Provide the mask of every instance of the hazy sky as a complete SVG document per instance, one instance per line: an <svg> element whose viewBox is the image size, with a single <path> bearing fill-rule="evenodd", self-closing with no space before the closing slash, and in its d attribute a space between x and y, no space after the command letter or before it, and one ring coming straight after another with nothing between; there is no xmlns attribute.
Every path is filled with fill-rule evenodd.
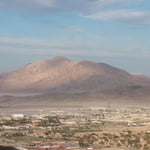
<svg viewBox="0 0 150 150"><path fill-rule="evenodd" d="M78 60L83 59L88 59L111 64L126 70L132 73L150 75L150 4L150 0L0 0L0 72L9 71L31 62L43 59L47 59L59 55L69 57L69 58Z"/></svg>

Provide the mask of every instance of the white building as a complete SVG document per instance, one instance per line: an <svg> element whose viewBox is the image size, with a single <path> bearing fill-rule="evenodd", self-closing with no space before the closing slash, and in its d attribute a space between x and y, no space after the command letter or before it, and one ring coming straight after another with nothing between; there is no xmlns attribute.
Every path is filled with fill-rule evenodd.
<svg viewBox="0 0 150 150"><path fill-rule="evenodd" d="M24 114L13 114L12 117L14 119L23 119L24 118Z"/></svg>

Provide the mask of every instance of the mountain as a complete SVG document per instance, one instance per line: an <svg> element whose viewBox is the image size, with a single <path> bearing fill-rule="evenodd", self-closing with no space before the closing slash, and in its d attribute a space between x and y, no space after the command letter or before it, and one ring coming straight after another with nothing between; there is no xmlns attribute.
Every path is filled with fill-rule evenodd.
<svg viewBox="0 0 150 150"><path fill-rule="evenodd" d="M68 104L75 105L73 104L79 105L83 103L85 106L85 101L91 104L96 104L102 102L106 104L106 100L112 103L128 103L128 102L149 104L150 92L150 78L142 76L133 75L125 71L104 63L98 63L90 61L73 61L67 58L58 56L50 60L44 60L29 64L15 71L3 74L0 75L0 92L2 96L0 98L1 103L5 105L9 104L14 105L26 103L27 104L32 103L30 104L48 105L46 104L54 105L52 104L59 105L57 104L64 105ZM6 94L10 96L5 96L3 93L8 93Z"/></svg>

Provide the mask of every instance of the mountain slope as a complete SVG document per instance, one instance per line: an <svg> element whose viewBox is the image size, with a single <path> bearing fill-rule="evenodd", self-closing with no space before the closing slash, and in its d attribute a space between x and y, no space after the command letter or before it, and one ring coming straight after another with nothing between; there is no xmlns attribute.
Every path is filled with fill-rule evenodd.
<svg viewBox="0 0 150 150"><path fill-rule="evenodd" d="M83 102L87 101L91 103L96 101L117 100L115 101L122 99L130 101L130 102L135 100L141 103L142 101L148 103L149 103L150 93L150 78L142 76L136 76L132 75L125 71L109 65L108 64L91 62L92 61L73 61L63 57L58 56L50 60L46 60L37 62L24 66L24 67L12 72L0 75L0 93L7 93L14 92L18 93L23 92L27 93L26 95L22 96L15 97L3 96L0 99L1 103L6 104L10 103L13 104L25 103L26 100L28 103L37 104L44 104L58 102L56 103L62 104L62 102L67 100L73 104L75 102L77 103L83 101ZM28 93L33 93L36 95L28 95Z"/></svg>
<svg viewBox="0 0 150 150"><path fill-rule="evenodd" d="M88 61L75 62L65 58L61 57L55 57L54 59L50 60L41 61L31 64L28 65L20 69L10 73L4 74L0 76L0 88L1 90L16 89L25 89L40 90L54 88L62 86L71 84L72 85L75 81L75 85L78 82L82 82L82 84L85 80L89 79L89 83L92 79L92 82L97 82L94 85L98 84L97 80L102 84L106 84L106 82L108 83L111 88L112 84L115 84L113 85L128 84L134 82L133 76L128 73L124 71L103 63L96 63ZM88 83L87 81L86 84Z"/></svg>

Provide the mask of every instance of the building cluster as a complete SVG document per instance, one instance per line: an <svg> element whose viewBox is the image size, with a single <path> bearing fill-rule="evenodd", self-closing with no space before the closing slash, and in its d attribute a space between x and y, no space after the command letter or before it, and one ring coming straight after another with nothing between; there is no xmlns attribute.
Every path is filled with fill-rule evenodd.
<svg viewBox="0 0 150 150"><path fill-rule="evenodd" d="M65 109L60 111L55 110L47 112L40 112L37 114L28 115L28 114L1 114L0 119L0 145L10 146L14 146L19 150L76 150L99 150L107 148L107 150L110 146L110 144L104 145L101 140L98 144L97 136L101 137L107 133L111 133L120 131L125 130L133 130L138 128L150 136L150 109L137 108L119 109L105 108L93 107L91 108L78 108L70 110ZM117 150L117 145L115 145L115 146ZM90 136L92 137L90 141ZM87 136L89 138L86 140ZM124 147L121 148L124 149Z"/></svg>

